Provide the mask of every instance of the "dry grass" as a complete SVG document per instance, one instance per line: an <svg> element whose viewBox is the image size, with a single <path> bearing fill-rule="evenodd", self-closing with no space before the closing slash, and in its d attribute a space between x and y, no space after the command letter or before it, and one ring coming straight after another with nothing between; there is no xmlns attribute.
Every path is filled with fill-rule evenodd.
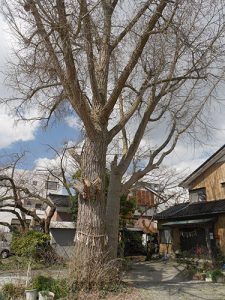
<svg viewBox="0 0 225 300"><path fill-rule="evenodd" d="M87 259L83 258L80 260L77 258L72 259L69 265L69 281L71 286L76 290L82 290L86 291L95 290L105 290L114 291L121 283L122 266L123 266L121 259L117 259L108 261L107 257L95 257L92 259Z"/></svg>
<svg viewBox="0 0 225 300"><path fill-rule="evenodd" d="M80 291L76 296L76 298L72 297L64 300L98 300L102 299L107 300L137 300L140 298L140 294L138 290L134 288L127 287L123 292L115 293L110 293L110 292L106 295L102 295L101 291L89 292Z"/></svg>

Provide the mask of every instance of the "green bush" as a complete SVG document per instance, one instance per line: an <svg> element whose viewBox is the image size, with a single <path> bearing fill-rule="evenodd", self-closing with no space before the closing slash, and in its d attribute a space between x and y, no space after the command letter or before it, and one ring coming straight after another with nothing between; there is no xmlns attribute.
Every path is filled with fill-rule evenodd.
<svg viewBox="0 0 225 300"><path fill-rule="evenodd" d="M40 275L35 277L34 277L32 281L32 288L36 289L39 291L50 291L54 293L55 295L55 299L57 299L62 298L67 296L69 292L69 288L66 279L55 279L51 277L48 277Z"/></svg>
<svg viewBox="0 0 225 300"><path fill-rule="evenodd" d="M15 285L16 284L10 283L6 283L8 284L4 284L2 288L3 299L10 300L17 300L24 295L25 290L24 287Z"/></svg>
<svg viewBox="0 0 225 300"><path fill-rule="evenodd" d="M212 271L211 272L211 277L213 282L216 282L219 276L220 277L224 277L224 274L220 271L222 270L216 269Z"/></svg>
<svg viewBox="0 0 225 300"><path fill-rule="evenodd" d="M50 240L50 239L49 235L36 231L29 231L23 234L19 233L14 233L11 244L11 248L14 253L19 256L23 256L27 257L36 258L38 251L38 249L45 247L45 246Z"/></svg>
<svg viewBox="0 0 225 300"><path fill-rule="evenodd" d="M3 293L0 292L0 300L6 300L5 295L4 297Z"/></svg>
<svg viewBox="0 0 225 300"><path fill-rule="evenodd" d="M146 255L146 250L144 246L142 244L142 234L139 232L124 230L123 232L124 244L125 242L124 250L124 254L125 256L140 255Z"/></svg>

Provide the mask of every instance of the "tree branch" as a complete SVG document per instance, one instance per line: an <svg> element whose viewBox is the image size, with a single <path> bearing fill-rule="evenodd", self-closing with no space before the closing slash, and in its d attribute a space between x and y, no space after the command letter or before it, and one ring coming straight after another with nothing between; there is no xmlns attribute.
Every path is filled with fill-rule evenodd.
<svg viewBox="0 0 225 300"><path fill-rule="evenodd" d="M108 101L104 107L101 114L101 119L105 121L106 122L112 111L114 106L115 105L120 94L129 76L133 70L136 65L151 34L151 32L160 18L164 9L167 6L168 2L167 0L161 0L155 12L148 23L145 29L138 42L136 47L131 56L126 66L123 70L119 78L115 87L114 88Z"/></svg>

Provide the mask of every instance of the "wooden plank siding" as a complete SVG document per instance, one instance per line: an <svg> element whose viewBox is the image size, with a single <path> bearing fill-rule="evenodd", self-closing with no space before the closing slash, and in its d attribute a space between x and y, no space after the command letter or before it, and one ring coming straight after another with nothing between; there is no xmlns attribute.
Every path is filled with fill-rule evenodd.
<svg viewBox="0 0 225 300"><path fill-rule="evenodd" d="M217 246L219 246L219 247L224 255L225 255L225 215L220 215L217 222L216 222L214 230L214 233L217 238Z"/></svg>
<svg viewBox="0 0 225 300"><path fill-rule="evenodd" d="M221 199L225 199L225 186L221 186L223 185L221 183L225 182L225 162L219 162L221 163L216 163L214 164L210 167L191 183L190 188L189 190L193 190L201 188L206 188L207 201L217 200Z"/></svg>
<svg viewBox="0 0 225 300"><path fill-rule="evenodd" d="M142 189L136 191L136 200L138 205L142 206L146 206L150 207L154 205L154 193L150 191Z"/></svg>

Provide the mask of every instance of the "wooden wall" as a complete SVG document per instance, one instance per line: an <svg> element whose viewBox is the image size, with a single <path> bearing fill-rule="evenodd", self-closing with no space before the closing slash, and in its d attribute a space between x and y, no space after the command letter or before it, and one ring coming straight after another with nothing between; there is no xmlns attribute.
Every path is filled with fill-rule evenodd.
<svg viewBox="0 0 225 300"><path fill-rule="evenodd" d="M225 181L225 162L220 162L222 163L217 163L212 166L209 168L196 179L191 183L190 190L198 189L199 188L206 188L207 200L208 201L214 200L225 199L225 187L220 184Z"/></svg>
<svg viewBox="0 0 225 300"><path fill-rule="evenodd" d="M154 193L148 190L140 189L136 191L136 196L135 194L136 198L137 204L141 206L150 206L154 205Z"/></svg>
<svg viewBox="0 0 225 300"><path fill-rule="evenodd" d="M214 236L216 239L217 244L225 256L225 215L220 215L222 216L219 216L218 220L215 225L214 232Z"/></svg>

